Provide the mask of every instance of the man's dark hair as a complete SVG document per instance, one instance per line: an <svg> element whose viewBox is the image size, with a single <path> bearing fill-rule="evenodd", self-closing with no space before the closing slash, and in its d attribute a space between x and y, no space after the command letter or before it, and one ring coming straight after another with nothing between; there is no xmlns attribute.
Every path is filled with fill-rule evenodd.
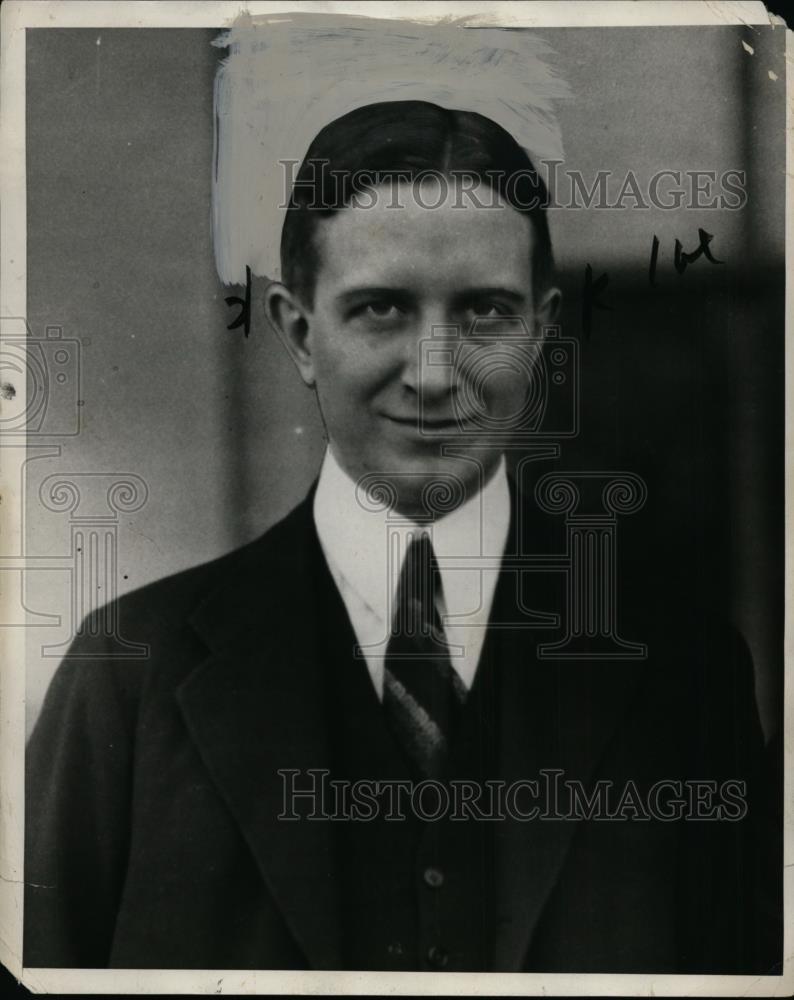
<svg viewBox="0 0 794 1000"><path fill-rule="evenodd" d="M310 307L320 262L314 235L319 222L348 205L363 186L399 180L412 181L427 173L449 178L463 176L481 180L530 221L535 233L532 278L536 296L552 284L554 265L546 211L547 190L526 152L506 130L486 117L471 111L450 110L422 101L374 103L352 111L328 124L315 137L295 178L282 232L281 259L283 282Z"/></svg>

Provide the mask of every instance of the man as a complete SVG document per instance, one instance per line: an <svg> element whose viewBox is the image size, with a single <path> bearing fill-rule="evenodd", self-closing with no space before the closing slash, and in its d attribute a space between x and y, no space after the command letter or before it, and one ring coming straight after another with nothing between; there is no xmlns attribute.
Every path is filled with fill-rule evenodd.
<svg viewBox="0 0 794 1000"><path fill-rule="evenodd" d="M539 622L556 607L549 577L521 571L522 559L548 545L548 527L506 475L505 429L525 430L533 357L559 303L541 185L513 137L484 117L416 101L361 107L320 131L298 175L282 238L283 282L268 287L265 305L305 384L315 389L330 444L318 480L303 503L259 540L239 551L124 597L118 612L129 634L146 635L152 654L146 663L83 658L81 638L57 673L29 747L25 964L55 966L371 969L472 971L759 972L766 966L758 914L759 735L748 660L740 643L704 622L670 628L662 606L637 603L636 626L647 630L648 660L544 660L537 652ZM568 775L584 789L628 788L612 818L570 816L561 798L534 812L541 776ZM429 791L513 789L506 808L486 809L484 795L461 813L428 818L431 806L409 794L422 781ZM324 775L342 789L367 789L350 805L323 798ZM728 783L741 801L734 812L714 795ZM702 780L682 819L680 801L690 779ZM407 787L409 808L394 798Z"/></svg>

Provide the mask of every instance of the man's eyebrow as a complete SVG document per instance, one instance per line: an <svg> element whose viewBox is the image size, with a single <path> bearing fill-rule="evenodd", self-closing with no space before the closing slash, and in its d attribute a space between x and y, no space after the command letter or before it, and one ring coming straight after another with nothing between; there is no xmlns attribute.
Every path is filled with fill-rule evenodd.
<svg viewBox="0 0 794 1000"><path fill-rule="evenodd" d="M362 285L345 289L335 296L336 302L342 305L351 304L370 298L386 298L401 301L415 298L409 290L400 286Z"/></svg>
<svg viewBox="0 0 794 1000"><path fill-rule="evenodd" d="M455 295L455 300L467 301L475 299L490 298L502 298L511 300L518 304L522 304L526 302L527 298L527 293L517 288L513 288L504 286L484 286L468 288Z"/></svg>

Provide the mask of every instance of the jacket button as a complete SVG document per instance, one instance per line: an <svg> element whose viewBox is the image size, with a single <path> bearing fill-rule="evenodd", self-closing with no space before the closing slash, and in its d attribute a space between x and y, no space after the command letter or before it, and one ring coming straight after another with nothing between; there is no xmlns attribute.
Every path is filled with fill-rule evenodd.
<svg viewBox="0 0 794 1000"><path fill-rule="evenodd" d="M447 965L449 957L445 949L439 946L434 946L429 947L427 954L427 959L430 965L434 968L439 969L443 968Z"/></svg>
<svg viewBox="0 0 794 1000"><path fill-rule="evenodd" d="M425 884L432 888L440 888L444 882L444 876L442 871L434 867L429 867L424 870L423 877Z"/></svg>
<svg viewBox="0 0 794 1000"><path fill-rule="evenodd" d="M399 956L403 954L403 948L401 942L393 942L388 945L387 950L389 954L395 956Z"/></svg>

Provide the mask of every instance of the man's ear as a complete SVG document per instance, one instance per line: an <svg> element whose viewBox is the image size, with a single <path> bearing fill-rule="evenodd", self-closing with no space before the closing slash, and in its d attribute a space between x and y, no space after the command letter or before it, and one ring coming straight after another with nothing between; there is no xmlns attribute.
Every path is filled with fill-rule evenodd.
<svg viewBox="0 0 794 1000"><path fill-rule="evenodd" d="M292 358L304 383L310 387L314 386L315 378L309 338L309 324L304 307L296 296L285 286L278 282L272 282L264 291L264 304L265 314Z"/></svg>
<svg viewBox="0 0 794 1000"><path fill-rule="evenodd" d="M560 289L553 287L546 290L543 294L535 311L536 325L538 332L542 332L543 326L553 325L556 321L559 314L561 304L562 296Z"/></svg>

